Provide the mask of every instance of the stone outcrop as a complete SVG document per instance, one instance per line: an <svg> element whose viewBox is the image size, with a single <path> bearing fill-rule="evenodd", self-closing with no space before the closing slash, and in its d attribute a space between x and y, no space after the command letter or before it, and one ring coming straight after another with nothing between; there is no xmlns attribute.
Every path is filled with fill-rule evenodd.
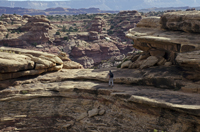
<svg viewBox="0 0 200 132"><path fill-rule="evenodd" d="M104 42L99 41L98 43L90 44L90 45L86 43L79 43L80 45L75 47L72 49L70 54L74 60L75 61L80 63L86 68L94 66L95 63L98 63L102 61L103 60L107 60L111 58L109 57L120 55L120 51L116 45L114 43Z"/></svg>
<svg viewBox="0 0 200 132"><path fill-rule="evenodd" d="M52 27L49 20L45 17L47 16L41 15L38 15L34 16L30 18L28 18L28 23L27 21L26 25L22 26L21 29L23 31L28 31L27 33L22 36L21 35L21 39L27 41L29 43L43 43L53 41L49 34L49 30L53 29L52 28Z"/></svg>
<svg viewBox="0 0 200 132"><path fill-rule="evenodd" d="M101 33L103 31L103 27L105 27L105 21L102 17L98 16L97 15L91 23L91 26L89 30L91 31L95 31L99 33Z"/></svg>
<svg viewBox="0 0 200 132"><path fill-rule="evenodd" d="M187 11L183 12L180 12L176 13L176 12L171 13L167 13L162 16L161 17L161 22L160 20L162 28L174 31L180 31L194 33L200 33L200 26L199 28L200 22L199 24L200 12L198 11Z"/></svg>
<svg viewBox="0 0 200 132"><path fill-rule="evenodd" d="M200 34L198 34L198 20L200 12L198 11L188 11L186 12L181 11L177 12L169 12L164 14L161 18L159 17L148 17L141 20L134 29L130 29L126 36L127 37L133 40L134 40L134 47L148 53L153 56L160 58L164 57L166 63L169 63L176 64L175 57L176 59L177 54L186 52L198 50L200 49L199 44L199 40ZM165 62L161 64L165 65Z"/></svg>
<svg viewBox="0 0 200 132"><path fill-rule="evenodd" d="M45 53L38 51L24 50L26 49L10 48L0 47L1 54L0 55L0 80L5 80L13 78L16 78L24 76L33 75L38 75L45 72L52 71L57 71L61 69L62 69L63 63L63 61L57 56L51 54Z"/></svg>
<svg viewBox="0 0 200 132"><path fill-rule="evenodd" d="M98 130L107 132L108 131L156 131L154 130L172 132L198 132L200 124L199 111L200 113L199 100L199 94L191 93L183 93L178 89L196 91L198 84L184 80L181 76L180 71L174 67L161 69L163 68L150 68L147 70L117 69L112 69L115 76L114 80L115 85L112 89L108 87L106 76L107 76L109 70L87 69L63 70L56 72L41 75L35 78L17 79L19 80L9 80L9 87L0 91L0 121L0 131L67 131L71 132L76 131L91 131ZM151 85L149 86L134 86L129 84ZM189 87L185 84L190 84L193 88ZM12 82L12 81L16 82L11 86ZM149 87L153 85L157 87ZM160 89L158 88L168 88L166 89ZM126 85L121 84L126 82Z"/></svg>
<svg viewBox="0 0 200 132"><path fill-rule="evenodd" d="M3 17L2 21L0 23L0 45L3 46L15 47L22 48L26 48L30 45L36 46L37 45L43 43L53 42L54 40L54 35L56 31L53 25L51 25L49 20L43 15L37 15L35 16L25 15L22 17L23 16L17 15L6 14L1 16ZM12 22L4 21L8 19Z"/></svg>
<svg viewBox="0 0 200 132"><path fill-rule="evenodd" d="M73 61L72 62L70 58L69 60L69 58L65 52L60 52L59 54L58 52L58 56L63 62L63 69L84 69L82 65L79 63Z"/></svg>

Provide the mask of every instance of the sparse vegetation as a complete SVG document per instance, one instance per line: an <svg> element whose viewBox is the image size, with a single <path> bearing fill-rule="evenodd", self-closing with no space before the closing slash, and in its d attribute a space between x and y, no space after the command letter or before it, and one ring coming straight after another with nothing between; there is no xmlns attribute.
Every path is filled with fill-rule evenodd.
<svg viewBox="0 0 200 132"><path fill-rule="evenodd" d="M63 39L69 41L69 39L66 35Z"/></svg>
<svg viewBox="0 0 200 132"><path fill-rule="evenodd" d="M19 92L22 94L28 94L28 91L27 90L23 90Z"/></svg>
<svg viewBox="0 0 200 132"><path fill-rule="evenodd" d="M5 34L7 35L4 37L8 38L9 36L9 34Z"/></svg>
<svg viewBox="0 0 200 132"><path fill-rule="evenodd" d="M58 30L55 35L60 35L60 32Z"/></svg>
<svg viewBox="0 0 200 132"><path fill-rule="evenodd" d="M33 46L37 46L37 42L33 42L32 44Z"/></svg>

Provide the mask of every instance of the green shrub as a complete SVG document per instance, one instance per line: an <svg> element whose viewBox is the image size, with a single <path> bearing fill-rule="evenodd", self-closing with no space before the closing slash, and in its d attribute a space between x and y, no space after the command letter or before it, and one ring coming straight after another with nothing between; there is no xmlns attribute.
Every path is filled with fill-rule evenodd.
<svg viewBox="0 0 200 132"><path fill-rule="evenodd" d="M66 35L64 38L64 40L70 41L69 40L69 39Z"/></svg>
<svg viewBox="0 0 200 132"><path fill-rule="evenodd" d="M32 44L33 46L37 46L37 42L33 42Z"/></svg>
<svg viewBox="0 0 200 132"><path fill-rule="evenodd" d="M120 63L117 67L117 68L121 68L122 63Z"/></svg>
<svg viewBox="0 0 200 132"><path fill-rule="evenodd" d="M29 92L25 90L23 90L19 93L23 94L27 94Z"/></svg>
<svg viewBox="0 0 200 132"><path fill-rule="evenodd" d="M67 31L66 26L63 26L62 28L62 32L66 32Z"/></svg>
<svg viewBox="0 0 200 132"><path fill-rule="evenodd" d="M56 35L60 35L60 32L58 31L57 30Z"/></svg>
<svg viewBox="0 0 200 132"><path fill-rule="evenodd" d="M9 34L6 34L6 38L10 37L9 36Z"/></svg>

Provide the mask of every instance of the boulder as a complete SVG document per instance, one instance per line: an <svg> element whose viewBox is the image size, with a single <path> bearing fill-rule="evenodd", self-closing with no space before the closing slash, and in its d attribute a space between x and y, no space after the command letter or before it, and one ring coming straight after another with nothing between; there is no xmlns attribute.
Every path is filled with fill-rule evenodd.
<svg viewBox="0 0 200 132"><path fill-rule="evenodd" d="M142 69L154 66L158 61L159 61L157 57L153 56L148 57L145 61L144 59L143 63L140 65L140 69Z"/></svg>
<svg viewBox="0 0 200 132"><path fill-rule="evenodd" d="M129 60L127 61L126 61L121 64L121 68L123 69L124 68L129 68L129 65L133 62Z"/></svg>
<svg viewBox="0 0 200 132"><path fill-rule="evenodd" d="M72 61L64 61L63 65L63 69L84 69L82 65L79 63Z"/></svg>
<svg viewBox="0 0 200 132"><path fill-rule="evenodd" d="M143 60L148 58L150 55L148 52L146 52L142 53L138 58L137 61Z"/></svg>
<svg viewBox="0 0 200 132"><path fill-rule="evenodd" d="M166 63L166 59L161 56L160 55L159 60L157 63L158 66L164 65Z"/></svg>
<svg viewBox="0 0 200 132"><path fill-rule="evenodd" d="M71 61L71 60L67 55L65 52L60 52L59 51L58 56L62 61Z"/></svg>

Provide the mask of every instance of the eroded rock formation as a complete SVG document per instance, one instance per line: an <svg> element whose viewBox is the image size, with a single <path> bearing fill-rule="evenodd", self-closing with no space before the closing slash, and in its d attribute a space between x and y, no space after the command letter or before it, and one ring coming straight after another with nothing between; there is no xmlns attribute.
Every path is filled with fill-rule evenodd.
<svg viewBox="0 0 200 132"><path fill-rule="evenodd" d="M58 56L38 51L24 50L26 49L10 48L0 47L1 54L0 55L0 80L4 80L21 77L23 76L34 75L38 75L45 72L52 71L57 71L63 68L63 62Z"/></svg>
<svg viewBox="0 0 200 132"><path fill-rule="evenodd" d="M200 49L199 44L199 39L200 35L198 29L198 19L200 16L200 12L198 11L189 11L185 12L179 11L181 12L173 12L165 13L161 18L159 17L148 17L141 20L134 29L130 29L126 36L131 39L134 40L134 47L141 50L145 52L147 52L143 54L148 54L148 56L153 56L157 57L158 61L153 65L161 65L161 61L163 65L171 63L174 64L178 63L175 60L176 56L181 52L186 52L198 50ZM142 62L145 58L141 59L140 57L140 61L141 65L146 62ZM138 64L139 60L136 60L136 62L132 62ZM192 61L192 59L189 60Z"/></svg>

